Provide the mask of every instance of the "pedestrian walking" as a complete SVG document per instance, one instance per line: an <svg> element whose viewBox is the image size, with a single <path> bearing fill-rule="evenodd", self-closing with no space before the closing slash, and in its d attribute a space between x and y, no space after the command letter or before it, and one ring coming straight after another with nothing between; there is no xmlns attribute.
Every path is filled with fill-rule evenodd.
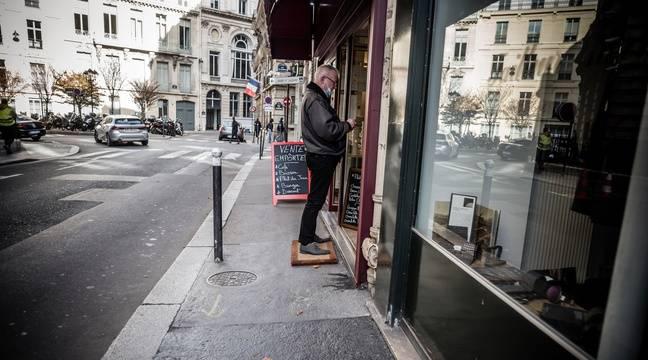
<svg viewBox="0 0 648 360"><path fill-rule="evenodd" d="M237 144L240 144L239 129L239 124L236 120L235 117L232 117L232 137L231 136L230 139L230 143L232 142L232 138L233 137L237 140Z"/></svg>
<svg viewBox="0 0 648 360"><path fill-rule="evenodd" d="M286 141L285 136L285 128L283 118L280 118L280 120L277 126L277 132L275 137L275 141Z"/></svg>
<svg viewBox="0 0 648 360"><path fill-rule="evenodd" d="M257 118L254 124L254 137L258 143L262 126L260 120Z"/></svg>
<svg viewBox="0 0 648 360"><path fill-rule="evenodd" d="M7 154L12 154L11 146L14 141L15 136L17 128L16 121L17 117L14 109L10 105L9 107L8 99L4 98L0 101L0 129L4 143L4 147Z"/></svg>
<svg viewBox="0 0 648 360"><path fill-rule="evenodd" d="M269 123L266 126L266 130L268 134L268 143L271 143L273 138L272 137L273 130L274 126L273 119L270 119Z"/></svg>
<svg viewBox="0 0 648 360"><path fill-rule="evenodd" d="M325 255L330 251L319 248L316 243L328 242L330 238L323 239L316 235L316 227L318 214L324 203L333 173L345 150L346 144L346 134L354 128L356 120L352 119L341 121L330 104L330 97L337 84L338 78L338 71L330 65L322 65L316 69L314 81L308 84L303 98L302 115L302 135L306 150L306 164L311 173L311 182L310 191L302 214L299 237L300 247L300 254Z"/></svg>

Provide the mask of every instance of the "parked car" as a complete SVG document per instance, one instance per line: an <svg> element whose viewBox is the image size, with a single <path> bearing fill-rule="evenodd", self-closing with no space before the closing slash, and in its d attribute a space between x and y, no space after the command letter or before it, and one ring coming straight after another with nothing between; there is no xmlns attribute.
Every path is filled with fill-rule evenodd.
<svg viewBox="0 0 648 360"><path fill-rule="evenodd" d="M45 128L42 122L23 115L18 115L17 120L18 138L30 138L34 141L39 141L42 136L45 136L46 132Z"/></svg>
<svg viewBox="0 0 648 360"><path fill-rule="evenodd" d="M459 148L459 143L451 133L441 132L437 132L436 137L435 156L438 157L447 158L445 159L455 158L458 156Z"/></svg>
<svg viewBox="0 0 648 360"><path fill-rule="evenodd" d="M499 144L497 152L502 160L527 160L529 156L534 149L532 145L532 141L528 139L513 139L508 142L504 142Z"/></svg>
<svg viewBox="0 0 648 360"><path fill-rule="evenodd" d="M97 143L106 142L107 146L111 146L116 143L131 143L136 141L141 142L144 146L148 145L149 139L149 135L146 127L142 120L135 116L129 115L108 115L95 127L94 134L94 138Z"/></svg>
<svg viewBox="0 0 648 360"><path fill-rule="evenodd" d="M219 140L227 140L231 139L234 140L234 139L232 135L232 122L231 120L229 121L223 121L219 130ZM238 134L239 139L241 142L245 142L243 132L244 134L244 132L243 128L239 125Z"/></svg>

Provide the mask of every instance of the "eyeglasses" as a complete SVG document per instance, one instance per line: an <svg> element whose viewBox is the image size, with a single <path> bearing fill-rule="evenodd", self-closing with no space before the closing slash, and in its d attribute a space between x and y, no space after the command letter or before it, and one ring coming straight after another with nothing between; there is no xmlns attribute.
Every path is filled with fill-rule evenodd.
<svg viewBox="0 0 648 360"><path fill-rule="evenodd" d="M337 85L337 81L332 79L331 78L327 76L322 76L325 78L329 80L334 83L334 87L335 86Z"/></svg>

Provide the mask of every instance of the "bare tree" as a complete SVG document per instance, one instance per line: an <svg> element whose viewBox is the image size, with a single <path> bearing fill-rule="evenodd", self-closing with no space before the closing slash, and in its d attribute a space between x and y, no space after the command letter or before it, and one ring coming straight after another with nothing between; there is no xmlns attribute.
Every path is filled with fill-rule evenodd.
<svg viewBox="0 0 648 360"><path fill-rule="evenodd" d="M21 75L17 73L4 69L0 69L0 98L6 99L10 101L15 98L16 95L24 91L27 85Z"/></svg>
<svg viewBox="0 0 648 360"><path fill-rule="evenodd" d="M44 113L40 116L46 116L49 112L49 105L55 92L55 71L50 65L48 68L38 66L40 67L33 67L31 73L32 78L31 87L38 94L41 104L41 112L43 109L44 104Z"/></svg>
<svg viewBox="0 0 648 360"><path fill-rule="evenodd" d="M121 65L120 61L118 57L107 57L105 63L101 66L100 70L105 82L106 87L111 104L111 114L115 113L114 112L114 106L115 98L117 98L124 84L125 80L122 76L121 69Z"/></svg>
<svg viewBox="0 0 648 360"><path fill-rule="evenodd" d="M443 123L450 126L451 130L454 125L458 125L458 131L461 135L463 125L469 124L471 119L475 116L479 108L478 103L473 95L468 94L463 96L459 95L451 97L445 106L443 106L440 113Z"/></svg>
<svg viewBox="0 0 648 360"><path fill-rule="evenodd" d="M134 101L139 107L141 115L140 116L143 121L146 115L147 110L157 102L160 97L158 90L159 90L159 85L156 81L150 80L134 80L130 82L132 89L131 95Z"/></svg>
<svg viewBox="0 0 648 360"><path fill-rule="evenodd" d="M506 114L507 115L512 127L515 128L519 131L532 125L537 117L540 107L540 103L538 97L532 97L527 101L520 99L510 99L505 104L503 109Z"/></svg>
<svg viewBox="0 0 648 360"><path fill-rule="evenodd" d="M479 108L479 111L483 114L486 124L488 127L488 138L493 138L493 129L501 117L506 115L504 109L505 105L509 102L511 91L507 88L483 88L476 92L474 96Z"/></svg>

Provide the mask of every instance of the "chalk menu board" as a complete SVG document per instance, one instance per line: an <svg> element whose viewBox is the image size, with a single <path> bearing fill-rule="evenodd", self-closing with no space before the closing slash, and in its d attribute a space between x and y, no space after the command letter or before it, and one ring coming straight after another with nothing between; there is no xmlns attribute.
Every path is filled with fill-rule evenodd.
<svg viewBox="0 0 648 360"><path fill-rule="evenodd" d="M272 146L273 197L273 205L276 205L278 200L284 200L307 199L309 188L309 174L306 162L306 150L303 142L274 142Z"/></svg>
<svg viewBox="0 0 648 360"><path fill-rule="evenodd" d="M342 216L342 226L350 228L357 229L359 218L360 199L361 179L361 169L353 168L349 170L347 182L346 181L345 204Z"/></svg>

